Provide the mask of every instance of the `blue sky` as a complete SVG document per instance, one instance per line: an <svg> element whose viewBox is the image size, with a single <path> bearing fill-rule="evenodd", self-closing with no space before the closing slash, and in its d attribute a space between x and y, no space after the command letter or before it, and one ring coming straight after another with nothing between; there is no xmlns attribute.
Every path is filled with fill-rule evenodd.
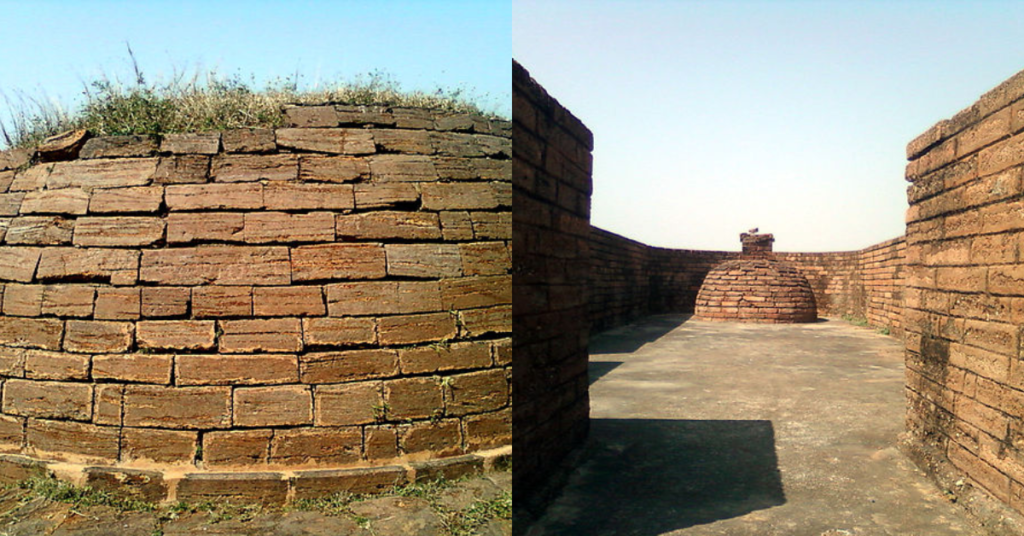
<svg viewBox="0 0 1024 536"><path fill-rule="evenodd" d="M348 78L378 70L386 71L406 89L431 91L439 87L465 87L481 97L480 104L487 110L510 115L511 1L438 1L350 1L172 0L121 1L103 0L58 1L50 0L16 1L0 0L0 11L4 24L0 62L0 89L10 96L22 91L34 97L53 99L70 107L78 104L83 82L105 76L131 82L133 78L125 43L129 42L147 79L168 78L175 72L215 69L226 75L254 76L259 88L272 79L301 73L301 83ZM0 102L0 116L6 111Z"/></svg>
<svg viewBox="0 0 1024 536"><path fill-rule="evenodd" d="M623 1L515 0L512 19L512 54L533 76L595 132L593 224L655 246L738 250L740 232L755 226L776 236L776 251L820 251L857 249L903 234L906 205L905 145L936 122L951 116L1024 67L1024 2L872 1Z"/></svg>

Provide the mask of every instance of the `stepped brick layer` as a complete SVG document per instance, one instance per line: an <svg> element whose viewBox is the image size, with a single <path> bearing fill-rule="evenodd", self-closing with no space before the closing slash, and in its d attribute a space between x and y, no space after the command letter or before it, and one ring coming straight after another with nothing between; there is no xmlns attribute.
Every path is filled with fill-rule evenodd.
<svg viewBox="0 0 1024 536"><path fill-rule="evenodd" d="M741 259L724 262L709 272L698 294L695 317L703 320L763 323L788 323L813 322L817 317L817 309L813 292L806 278L796 268L768 259Z"/></svg>
<svg viewBox="0 0 1024 536"><path fill-rule="evenodd" d="M0 451L45 460L121 467L175 466L188 471L335 468L425 460L502 447L511 443L511 124L479 116L399 108L304 106L285 109L286 128L202 134L97 137L58 153L9 151L0 160Z"/></svg>

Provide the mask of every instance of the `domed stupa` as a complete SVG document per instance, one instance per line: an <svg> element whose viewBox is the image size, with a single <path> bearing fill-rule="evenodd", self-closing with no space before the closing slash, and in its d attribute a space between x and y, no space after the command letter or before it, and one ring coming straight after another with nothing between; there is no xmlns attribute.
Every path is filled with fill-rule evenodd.
<svg viewBox="0 0 1024 536"><path fill-rule="evenodd" d="M802 323L815 321L817 317L815 297L806 277L797 269L774 259L772 248L774 238L772 234L758 234L758 228L741 234L742 252L740 258L721 263L708 273L698 293L696 304L695 317L702 320L760 323Z"/></svg>

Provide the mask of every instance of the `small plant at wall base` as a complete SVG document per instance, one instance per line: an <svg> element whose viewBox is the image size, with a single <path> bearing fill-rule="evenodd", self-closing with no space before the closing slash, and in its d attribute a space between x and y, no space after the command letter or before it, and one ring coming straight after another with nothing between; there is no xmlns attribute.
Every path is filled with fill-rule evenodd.
<svg viewBox="0 0 1024 536"><path fill-rule="evenodd" d="M844 314L842 318L846 321L856 326L863 327L868 326L868 321L866 318L857 316L850 314Z"/></svg>
<svg viewBox="0 0 1024 536"><path fill-rule="evenodd" d="M493 117L498 114L485 112L480 105L489 98L466 88L438 88L431 92L403 90L400 84L384 71L377 71L309 89L300 88L299 75L273 80L260 91L253 80L246 81L238 75L225 77L214 71L195 71L192 75L176 74L167 82L148 82L132 56L136 79L128 85L104 76L86 84L83 93L85 101L79 110L71 112L48 100L20 93L14 98L1 92L9 119L0 121L0 141L8 147L28 147L61 132L84 129L96 135L154 135L185 132L204 132L242 128L273 128L283 125L281 107L287 104L336 104L393 106L427 108L455 112L479 113Z"/></svg>

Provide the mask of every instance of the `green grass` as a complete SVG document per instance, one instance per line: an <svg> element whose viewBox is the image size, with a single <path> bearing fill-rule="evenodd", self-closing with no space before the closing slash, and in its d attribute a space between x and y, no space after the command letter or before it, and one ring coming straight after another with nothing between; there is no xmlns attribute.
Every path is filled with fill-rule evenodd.
<svg viewBox="0 0 1024 536"><path fill-rule="evenodd" d="M469 478L465 477L457 480L441 480L394 487L379 494L353 494L342 492L320 498L297 500L286 509L318 512L328 515L348 517L364 528L370 528L370 520L355 514L350 507L354 503L382 497L412 497L424 500L440 518L444 527L444 534L451 536L469 536L476 533L477 529L492 519L512 520L512 497L510 492L504 491L491 500L476 502L463 511L449 511L440 502L441 492ZM217 501L194 503L180 502L166 507L87 487L77 486L48 476L38 476L10 485L25 491L22 503L37 497L69 504L75 509L105 506L121 511L139 511L154 512L161 521L169 521L189 514L207 513L207 523L214 524L229 520L248 521L274 509L257 505L238 505Z"/></svg>
<svg viewBox="0 0 1024 536"><path fill-rule="evenodd" d="M38 476L19 482L16 487L26 490L35 496L45 498L54 501L70 504L76 507L107 506L123 511L156 511L156 506L151 503L121 496L89 487L76 486L67 482L44 476Z"/></svg>
<svg viewBox="0 0 1024 536"><path fill-rule="evenodd" d="M131 83L125 84L105 76L84 84L84 103L79 110L68 111L48 99L20 93L13 97L0 93L11 119L0 122L0 142L9 147L31 146L50 136L70 130L85 129L96 135L159 135L168 133L217 131L238 128L273 128L283 125L282 107L287 104L337 104L418 107L454 112L481 113L495 118L495 113L485 113L479 104L489 98L464 87L438 88L432 92L406 91L386 72L378 71L309 88L300 86L299 76L275 80L261 88L257 88L254 80L247 81L238 75L225 77L214 71L196 71L190 75L176 74L167 81L149 82L128 49L136 75Z"/></svg>
<svg viewBox="0 0 1024 536"><path fill-rule="evenodd" d="M842 318L846 321L856 326L863 327L868 326L868 321L866 318L853 315L849 314L845 314Z"/></svg>

